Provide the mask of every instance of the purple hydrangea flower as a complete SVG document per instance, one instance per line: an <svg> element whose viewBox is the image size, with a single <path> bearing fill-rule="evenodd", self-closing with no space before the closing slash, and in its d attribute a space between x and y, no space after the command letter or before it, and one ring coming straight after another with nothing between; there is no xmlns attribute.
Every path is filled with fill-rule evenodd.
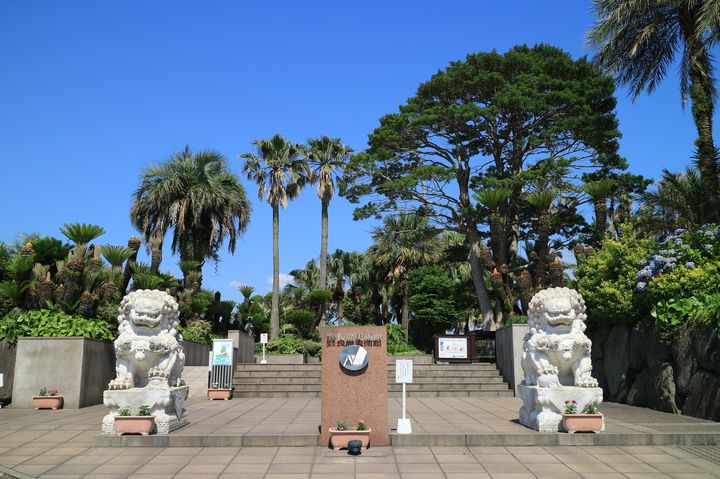
<svg viewBox="0 0 720 479"><path fill-rule="evenodd" d="M643 282L638 282L636 286L638 291L642 291L646 290L647 286L647 283Z"/></svg>
<svg viewBox="0 0 720 479"><path fill-rule="evenodd" d="M686 268L691 269L695 268L695 266L696 266L694 262L690 261L691 262L687 262L685 265Z"/></svg>

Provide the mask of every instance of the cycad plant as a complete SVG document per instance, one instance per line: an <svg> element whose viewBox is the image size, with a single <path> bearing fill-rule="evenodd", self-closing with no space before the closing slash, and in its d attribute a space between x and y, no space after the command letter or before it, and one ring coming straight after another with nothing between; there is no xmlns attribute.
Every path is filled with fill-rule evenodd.
<svg viewBox="0 0 720 479"><path fill-rule="evenodd" d="M70 224L66 224L60 229L61 233L76 245L82 244L89 245L92 241L105 233L104 228L96 225L88 224L72 223Z"/></svg>
<svg viewBox="0 0 720 479"><path fill-rule="evenodd" d="M279 261L279 209L287 206L288 201L296 198L307 181L309 174L307 163L302 158L302 147L292 143L281 135L277 134L270 138L255 141L256 153L247 153L240 156L245 160L242 169L248 179L256 183L258 187L258 198L267 202L272 207L273 223L273 280L271 318L271 338L278 337L280 316L279 307L280 292L279 279L280 270Z"/></svg>
<svg viewBox="0 0 720 479"><path fill-rule="evenodd" d="M99 248L102 255L112 268L121 268L126 261L134 255L134 251L128 247L122 246L104 245Z"/></svg>

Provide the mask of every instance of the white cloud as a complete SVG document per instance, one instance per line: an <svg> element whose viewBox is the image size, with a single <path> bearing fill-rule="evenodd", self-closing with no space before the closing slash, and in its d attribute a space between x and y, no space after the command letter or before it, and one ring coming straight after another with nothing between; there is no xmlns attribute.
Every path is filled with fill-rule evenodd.
<svg viewBox="0 0 720 479"><path fill-rule="evenodd" d="M235 289L240 288L238 287L245 285L241 281L235 280L228 282L228 287Z"/></svg>
<svg viewBox="0 0 720 479"><path fill-rule="evenodd" d="M295 278L291 275L286 273L280 273L279 276L280 289L284 288L287 285L293 282ZM272 286L273 279L272 276L268 278L267 277L267 281L268 285Z"/></svg>

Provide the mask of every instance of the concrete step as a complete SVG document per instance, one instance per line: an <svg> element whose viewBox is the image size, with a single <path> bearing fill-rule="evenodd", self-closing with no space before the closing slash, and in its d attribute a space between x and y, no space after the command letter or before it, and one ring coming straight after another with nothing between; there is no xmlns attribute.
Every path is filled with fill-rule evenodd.
<svg viewBox="0 0 720 479"><path fill-rule="evenodd" d="M233 381L234 384L321 384L321 377L300 377L286 376L250 377L236 376ZM479 377L463 377L453 378L441 377L413 377L413 384L490 384L503 383L503 378L499 376ZM388 379L388 384L394 384L395 380L394 376Z"/></svg>
<svg viewBox="0 0 720 479"><path fill-rule="evenodd" d="M467 391L461 391L407 391L407 397L505 397L513 397L512 390L492 391L477 390ZM249 398L254 397L277 398L308 397L320 397L321 391L266 390L246 391L240 391L236 390L232 395L236 398ZM389 397L394 398L401 397L402 393L393 391L388 393Z"/></svg>

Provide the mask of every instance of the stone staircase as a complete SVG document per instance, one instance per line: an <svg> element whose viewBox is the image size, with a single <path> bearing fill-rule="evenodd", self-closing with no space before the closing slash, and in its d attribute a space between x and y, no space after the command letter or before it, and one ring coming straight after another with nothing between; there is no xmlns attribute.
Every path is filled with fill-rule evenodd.
<svg viewBox="0 0 720 479"><path fill-rule="evenodd" d="M432 364L421 359L414 366L414 382L407 385L408 397L453 397L462 396L485 397L512 397L513 393L493 364ZM233 380L234 397L318 397L321 392L321 364L238 364ZM390 397L400 397L403 385L395 383L395 364L388 362L388 391Z"/></svg>

